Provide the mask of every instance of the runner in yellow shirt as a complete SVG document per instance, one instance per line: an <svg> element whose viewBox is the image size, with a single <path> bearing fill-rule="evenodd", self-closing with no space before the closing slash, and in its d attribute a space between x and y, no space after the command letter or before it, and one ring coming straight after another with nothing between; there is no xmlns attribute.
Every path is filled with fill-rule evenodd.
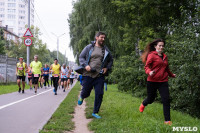
<svg viewBox="0 0 200 133"><path fill-rule="evenodd" d="M21 87L20 82L22 79L22 93L24 93L25 83L26 72L28 69L27 65L24 61L23 63L23 57L20 57L19 59L19 63L17 63L16 68L17 82L17 83L19 87L19 92L18 90L19 94L21 91Z"/></svg>
<svg viewBox="0 0 200 133"><path fill-rule="evenodd" d="M39 60L38 62L38 55L35 55L34 57L34 61L32 61L30 65L32 73L32 83L35 87L35 95L37 93L38 85L38 81L41 74L41 70L43 72L42 64Z"/></svg>
<svg viewBox="0 0 200 133"><path fill-rule="evenodd" d="M57 95L57 91L59 78L61 70L61 67L59 63L58 65L58 61L56 58L54 61L54 64L51 65L50 70L52 73L53 80L54 90L55 95Z"/></svg>

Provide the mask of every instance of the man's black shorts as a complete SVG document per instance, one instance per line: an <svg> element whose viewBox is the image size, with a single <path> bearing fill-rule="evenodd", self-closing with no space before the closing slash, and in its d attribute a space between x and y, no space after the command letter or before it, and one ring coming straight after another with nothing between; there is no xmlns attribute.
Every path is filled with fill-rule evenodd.
<svg viewBox="0 0 200 133"><path fill-rule="evenodd" d="M30 78L28 78L29 83L31 79L32 81L32 77Z"/></svg>
<svg viewBox="0 0 200 133"><path fill-rule="evenodd" d="M61 82L68 81L69 78L61 78Z"/></svg>
<svg viewBox="0 0 200 133"><path fill-rule="evenodd" d="M32 74L32 84L38 84L38 79L39 81L40 74L38 74L38 77L34 77L34 74Z"/></svg>
<svg viewBox="0 0 200 133"><path fill-rule="evenodd" d="M17 76L17 79L19 79L23 81L25 81L25 77L27 76Z"/></svg>

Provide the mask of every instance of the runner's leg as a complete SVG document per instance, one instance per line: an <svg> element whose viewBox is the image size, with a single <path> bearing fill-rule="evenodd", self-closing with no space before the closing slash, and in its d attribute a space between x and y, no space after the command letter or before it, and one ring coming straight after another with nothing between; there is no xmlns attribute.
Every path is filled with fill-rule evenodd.
<svg viewBox="0 0 200 133"><path fill-rule="evenodd" d="M21 87L20 82L21 80L19 76L17 76L17 84L19 88L18 92L20 93L21 91Z"/></svg>
<svg viewBox="0 0 200 133"><path fill-rule="evenodd" d="M63 92L65 92L67 86L67 82L68 81L64 80L64 88Z"/></svg>
<svg viewBox="0 0 200 133"><path fill-rule="evenodd" d="M94 108L93 112L94 114L99 112L99 110L101 106L104 92L104 77L100 77L96 78L94 82L95 96Z"/></svg>

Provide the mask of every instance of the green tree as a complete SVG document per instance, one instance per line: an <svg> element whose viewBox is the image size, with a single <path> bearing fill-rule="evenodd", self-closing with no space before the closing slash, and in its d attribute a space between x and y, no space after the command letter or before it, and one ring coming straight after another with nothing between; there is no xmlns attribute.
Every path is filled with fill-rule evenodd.
<svg viewBox="0 0 200 133"><path fill-rule="evenodd" d="M6 41L4 39L4 33L2 29L0 29L0 54L5 54L4 49Z"/></svg>
<svg viewBox="0 0 200 133"><path fill-rule="evenodd" d="M172 106L174 109L178 109L196 116L200 116L195 110L199 110L199 107L192 108L196 105L190 103L200 103L199 96L199 66L199 39L200 29L199 31L200 10L199 6L200 4L199 0L176 0L178 1L170 0L158 0L154 1L150 0L94 0L90 1L86 0L77 0L74 4L74 8L69 20L70 26L70 34L71 40L70 44L77 59L82 49L94 39L94 35L96 31L105 31L107 34L107 41L106 43L114 56L115 60L112 75L108 78L113 82L118 83L119 90L126 91L132 91L133 95L137 96L141 96L145 95L146 89L146 76L144 73L143 65L140 60L139 56L147 44L156 38L162 38L167 41L166 50L168 56L169 54L170 64L175 65L171 68L177 75L181 75L169 82L174 86L169 89L172 91L172 99L180 98L176 102L172 102ZM187 96L187 100L183 98Z"/></svg>

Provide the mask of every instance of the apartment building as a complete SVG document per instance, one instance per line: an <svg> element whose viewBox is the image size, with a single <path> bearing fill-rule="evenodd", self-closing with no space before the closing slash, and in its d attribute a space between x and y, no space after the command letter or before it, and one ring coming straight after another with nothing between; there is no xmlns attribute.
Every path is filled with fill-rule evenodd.
<svg viewBox="0 0 200 133"><path fill-rule="evenodd" d="M0 20L3 26L5 27L7 25L9 29L12 29L13 33L21 37L23 36L26 30L25 26L28 25L28 0L0 0ZM31 4L30 15L30 21L31 25L34 25L34 0L31 0Z"/></svg>

